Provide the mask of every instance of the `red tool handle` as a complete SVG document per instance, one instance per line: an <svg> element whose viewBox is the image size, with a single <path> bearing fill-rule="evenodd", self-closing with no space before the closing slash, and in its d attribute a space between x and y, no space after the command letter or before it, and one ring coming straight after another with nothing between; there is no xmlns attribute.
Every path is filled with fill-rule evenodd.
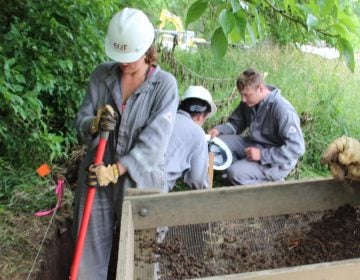
<svg viewBox="0 0 360 280"><path fill-rule="evenodd" d="M69 279L76 280L77 278L78 271L81 258L85 241L87 231L93 203L96 191L96 187L88 187L87 197L86 200L82 219L76 245L70 273ZM101 132L99 141L96 153L95 164L100 164L102 163L107 141L109 132L105 131L106 132Z"/></svg>

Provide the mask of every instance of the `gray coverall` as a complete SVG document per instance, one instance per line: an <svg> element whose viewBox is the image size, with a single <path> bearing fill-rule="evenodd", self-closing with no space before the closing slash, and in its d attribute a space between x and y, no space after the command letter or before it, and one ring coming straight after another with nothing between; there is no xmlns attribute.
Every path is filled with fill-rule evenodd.
<svg viewBox="0 0 360 280"><path fill-rule="evenodd" d="M298 158L302 156L305 152L305 145L304 140L300 126L300 120L294 108L281 94L280 90L271 86L267 86L271 92L256 106L251 108L241 101L239 105L230 116L227 123L216 126L220 133L219 137L228 145L233 154L233 162L227 171L228 179L233 185L252 184L270 181L276 181L284 179L296 165ZM256 147L261 149L261 158L259 162L251 161L247 160L244 149L248 147ZM239 135L249 127L249 136L243 136Z"/></svg>
<svg viewBox="0 0 360 280"><path fill-rule="evenodd" d="M91 279L106 280L111 252L115 219L120 220L123 195L127 188L166 188L165 153L173 127L178 105L178 91L176 79L169 73L162 70L157 66L138 89L127 100L125 110L121 112L122 99L120 86L121 72L117 62L107 62L99 65L91 75L88 89L76 118L75 124L80 141L88 146L86 154L80 166L77 189L75 195L74 220L74 232L79 230L88 187L86 185L87 169L94 160L98 141L98 137L94 137L89 134L89 126L98 109L106 104L110 104L116 111L119 116L115 131L110 133L103 161L106 164L112 164L119 161L127 168L128 172L120 177L117 184L97 189L93 205L78 275L78 279Z"/></svg>
<svg viewBox="0 0 360 280"><path fill-rule="evenodd" d="M208 176L208 146L205 134L202 128L192 120L191 115L182 110L178 110L173 131L166 154L167 188L164 192L170 191L175 185L177 179L183 177L186 184L193 188L200 189L209 187Z"/></svg>

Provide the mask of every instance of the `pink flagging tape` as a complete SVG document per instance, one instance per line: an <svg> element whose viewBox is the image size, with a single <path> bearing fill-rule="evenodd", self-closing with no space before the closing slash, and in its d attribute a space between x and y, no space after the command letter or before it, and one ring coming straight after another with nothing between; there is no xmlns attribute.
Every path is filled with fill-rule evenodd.
<svg viewBox="0 0 360 280"><path fill-rule="evenodd" d="M62 179L58 179L57 184L55 190L55 192L57 196L57 202L56 206L52 209L36 212L34 215L38 217L46 216L51 214L55 211L62 206L63 194L64 180Z"/></svg>

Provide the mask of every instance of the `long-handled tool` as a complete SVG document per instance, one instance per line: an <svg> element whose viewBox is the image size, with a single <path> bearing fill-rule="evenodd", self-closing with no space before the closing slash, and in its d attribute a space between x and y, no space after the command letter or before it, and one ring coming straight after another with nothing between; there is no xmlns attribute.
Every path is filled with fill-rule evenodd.
<svg viewBox="0 0 360 280"><path fill-rule="evenodd" d="M81 258L87 231L93 203L96 192L96 187L88 187L87 198L86 198L84 210L82 220L80 227L76 245L70 273L69 279L76 280L77 278L78 271ZM96 153L95 164L100 164L102 163L107 141L108 139L109 133L108 131L100 132L100 137Z"/></svg>
<svg viewBox="0 0 360 280"><path fill-rule="evenodd" d="M213 188L213 184L214 170L214 159L215 155L214 153L210 151L209 154L209 167L208 172L209 188L211 189Z"/></svg>
<svg viewBox="0 0 360 280"><path fill-rule="evenodd" d="M210 142L208 142L209 154L209 162L208 173L209 189L212 190L213 190L214 169L214 160L215 156L214 152L211 151L211 146L213 143L210 139ZM211 222L209 222L208 225L208 232L210 239L211 241L212 239L212 235L211 237L213 230L212 232Z"/></svg>

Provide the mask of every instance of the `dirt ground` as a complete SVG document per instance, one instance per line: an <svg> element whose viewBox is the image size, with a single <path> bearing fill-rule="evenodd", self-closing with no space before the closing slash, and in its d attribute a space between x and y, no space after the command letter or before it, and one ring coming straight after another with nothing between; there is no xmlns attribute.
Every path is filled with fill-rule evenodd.
<svg viewBox="0 0 360 280"><path fill-rule="evenodd" d="M38 218L32 215L11 215L3 216L0 231L9 238L1 244L0 253L0 279L22 280L24 279L35 280L59 280L68 279L68 276L72 253L72 245L70 231L70 222L67 213L65 217L61 210L52 221L50 216Z"/></svg>
<svg viewBox="0 0 360 280"><path fill-rule="evenodd" d="M41 264L41 271L35 275L32 279L43 280L47 280L51 279L56 280L63 280L68 279L70 272L71 262L74 249L72 248L74 247L71 234L70 227L70 219L67 225L67 230L61 233L62 232L57 231L51 242L47 246L43 256L44 258Z"/></svg>
<svg viewBox="0 0 360 280"><path fill-rule="evenodd" d="M319 220L310 223L300 230L286 229L275 236L271 243L259 248L255 252L251 244L255 241L242 239L240 243L237 235L224 235L216 248L212 246L206 249L202 259L188 253L186 242L181 235L171 240L166 239L161 243L152 242L148 244L152 249L154 260L161 264L160 279L182 279L248 272L260 270L271 269L342 260L360 257L360 213L359 209L346 205L333 211L327 211ZM260 238L260 235L252 235L252 239Z"/></svg>

